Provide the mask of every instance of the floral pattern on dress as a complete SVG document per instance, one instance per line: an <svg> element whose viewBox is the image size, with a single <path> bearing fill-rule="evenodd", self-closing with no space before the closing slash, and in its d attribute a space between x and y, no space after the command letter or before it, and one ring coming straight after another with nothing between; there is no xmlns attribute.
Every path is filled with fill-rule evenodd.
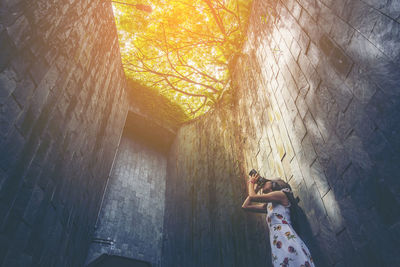
<svg viewBox="0 0 400 267"><path fill-rule="evenodd" d="M270 232L270 238L272 257L272 263L274 267L315 267L310 253L307 247L291 226L289 208L279 204L268 203L267 208L267 221Z"/></svg>

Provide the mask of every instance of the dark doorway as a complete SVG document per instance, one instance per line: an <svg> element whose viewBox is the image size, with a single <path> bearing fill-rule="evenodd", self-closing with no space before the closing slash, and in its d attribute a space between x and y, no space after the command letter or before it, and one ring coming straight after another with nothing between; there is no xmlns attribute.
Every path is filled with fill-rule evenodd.
<svg viewBox="0 0 400 267"><path fill-rule="evenodd" d="M104 254L101 255L101 256L96 259L91 263L86 266L89 267L117 267L115 266L122 267L151 267L151 263L143 261L120 256Z"/></svg>

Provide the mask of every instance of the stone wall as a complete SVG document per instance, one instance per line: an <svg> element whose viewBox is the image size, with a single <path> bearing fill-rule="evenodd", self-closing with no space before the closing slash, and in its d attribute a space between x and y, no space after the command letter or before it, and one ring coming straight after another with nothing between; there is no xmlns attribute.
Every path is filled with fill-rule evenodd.
<svg viewBox="0 0 400 267"><path fill-rule="evenodd" d="M300 234L310 248L317 266L399 266L400 258L396 253L400 236L399 181L399 109L400 93L399 8L398 1L350 0L274 0L268 1L254 0L247 41L242 54L232 61L233 89L213 111L180 129L168 155L165 210L162 255L162 266L254 266L271 264L265 215L244 213L240 208L246 194L244 177L252 167L269 177L279 176L289 181L300 200ZM101 1L20 1L0 0L0 43L0 263L5 266L81 266L84 262L103 193L126 117L128 106L116 32L110 3ZM147 254L142 257L156 264L159 249L149 252L147 243L141 243ZM116 252L127 253L131 245L116 247ZM147 213L141 203L136 216ZM152 186L143 181L144 190ZM144 234L149 230L140 222Z"/></svg>
<svg viewBox="0 0 400 267"><path fill-rule="evenodd" d="M239 105L239 121L251 127L243 129L245 135L254 135L253 143L260 142L258 155L254 157L254 150L244 150L252 153L245 158L254 158L261 170L269 162L265 175L280 175L291 182L302 200L300 204L306 214L312 230L312 239L321 251L321 257L316 259L325 266L375 266L397 266L400 260L395 251L395 244L399 236L400 223L398 166L399 156L400 74L400 40L399 7L395 2L361 1L331 1L289 0L285 1L255 1L252 14L248 41L235 73L237 82Z"/></svg>
<svg viewBox="0 0 400 267"><path fill-rule="evenodd" d="M0 31L0 185L0 265L7 266L81 266L84 262L103 192L122 130L128 106L124 92L125 80L122 68L116 31L110 3L105 1L13 1L1 0L0 5L1 12Z"/></svg>
<svg viewBox="0 0 400 267"><path fill-rule="evenodd" d="M151 263L153 267L160 266L164 213L166 172L167 159L162 146L153 147L156 142L152 142L153 146L147 142L144 142L137 132L145 127L128 115L126 124L114 163L103 201L97 224L88 255L87 263L91 262L99 256L104 253L137 259ZM162 132L159 128L152 130L153 134Z"/></svg>
<svg viewBox="0 0 400 267"><path fill-rule="evenodd" d="M168 156L165 209L162 266L265 266L270 256L266 240L266 224L261 215L247 214L241 209L245 194L245 182L238 149L235 131L239 127L231 110L223 107L218 108L193 122L183 126L178 132Z"/></svg>
<svg viewBox="0 0 400 267"><path fill-rule="evenodd" d="M173 266L174 259L178 265L197 266L252 266L256 263L265 265L270 259L264 219L263 215L248 215L239 209L245 193L243 176L252 168L259 169L262 174L269 177L282 177L289 182L300 199L299 232L311 250L317 266L397 266L400 261L396 251L400 231L399 186L399 134L400 68L399 7L396 1L350 1L306 0L266 1L254 0L247 41L243 51L232 63L234 88L230 106L225 103L223 107L180 129L169 156L167 177L165 231L163 258L165 266Z"/></svg>

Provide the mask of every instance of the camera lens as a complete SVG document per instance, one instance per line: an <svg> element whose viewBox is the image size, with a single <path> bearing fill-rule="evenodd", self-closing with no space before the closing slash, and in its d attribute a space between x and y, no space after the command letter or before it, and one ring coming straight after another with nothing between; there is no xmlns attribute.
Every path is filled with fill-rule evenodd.
<svg viewBox="0 0 400 267"><path fill-rule="evenodd" d="M252 175L257 174L257 171L254 169L252 169L249 174L250 176L254 176Z"/></svg>

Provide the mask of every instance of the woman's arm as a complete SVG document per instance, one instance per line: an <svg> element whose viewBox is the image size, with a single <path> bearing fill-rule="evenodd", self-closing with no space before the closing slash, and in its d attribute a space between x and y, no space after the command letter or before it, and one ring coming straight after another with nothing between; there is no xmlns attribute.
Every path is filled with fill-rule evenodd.
<svg viewBox="0 0 400 267"><path fill-rule="evenodd" d="M250 201L255 202L277 202L283 205L289 205L288 200L285 194L281 191L274 191L269 193L260 195L254 194L249 195L249 197Z"/></svg>
<svg viewBox="0 0 400 267"><path fill-rule="evenodd" d="M254 189L254 183L257 179L259 175L258 174L254 176L253 176L249 179L248 186L248 190L249 198L251 202L277 202L283 205L287 206L289 203L289 201L286 195L281 191L276 191L270 192L266 194L257 194L257 193Z"/></svg>
<svg viewBox="0 0 400 267"><path fill-rule="evenodd" d="M257 177L253 178L253 177L249 179L248 182L248 194L249 196L254 195L258 194L257 193L254 188L255 184L254 184L256 180Z"/></svg>
<svg viewBox="0 0 400 267"><path fill-rule="evenodd" d="M253 183L256 181L256 177L251 177L247 182L248 191L249 195L244 202L242 206L242 209L253 212L265 213L267 209L267 204L251 204L250 195L256 195L260 188L254 189L255 184Z"/></svg>
<svg viewBox="0 0 400 267"><path fill-rule="evenodd" d="M242 206L242 210L243 209L247 211L254 212L265 213L267 209L267 203L263 204L249 204L251 203L249 195L244 202Z"/></svg>

